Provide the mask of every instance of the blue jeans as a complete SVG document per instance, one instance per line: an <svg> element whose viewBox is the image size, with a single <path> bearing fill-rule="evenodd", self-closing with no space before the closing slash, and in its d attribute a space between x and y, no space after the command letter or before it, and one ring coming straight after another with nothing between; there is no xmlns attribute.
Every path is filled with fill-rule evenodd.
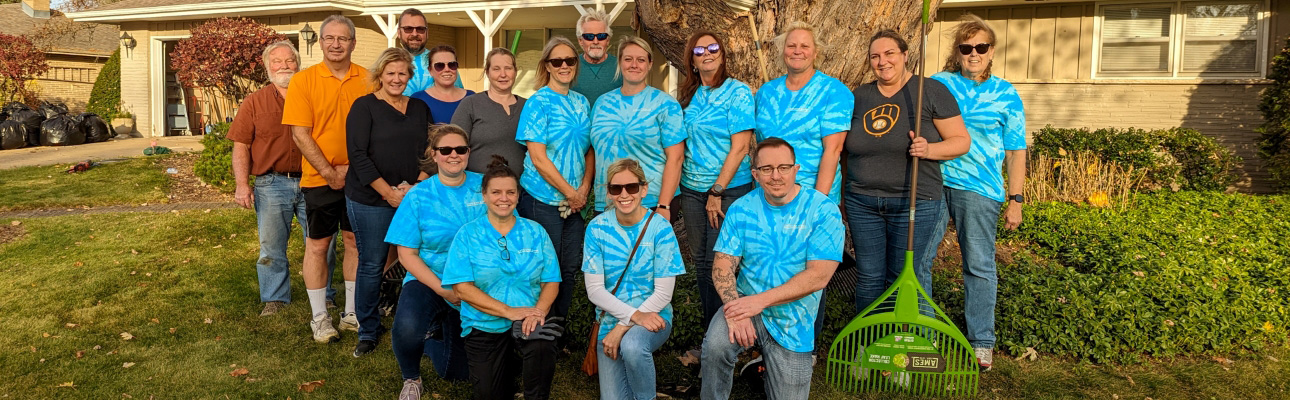
<svg viewBox="0 0 1290 400"><path fill-rule="evenodd" d="M769 399L799 400L809 398L813 369L813 358L811 352L796 352L783 348L771 337L759 314L751 318L756 331L756 344L761 347L761 352L766 368L764 389ZM705 400L728 399L733 381L734 366L739 354L748 348L729 341L729 329L725 318L724 307L714 316L703 343L701 369L702 381L701 398Z"/></svg>
<svg viewBox="0 0 1290 400"><path fill-rule="evenodd" d="M419 281L413 280L404 284L399 299L399 303L394 319L391 335L391 344L404 379L420 379L422 354L430 357L437 373L441 378L451 381L465 381L469 374L461 326L460 313L449 305L441 296ZM432 320L436 322L438 332L430 332Z"/></svg>
<svg viewBox="0 0 1290 400"><path fill-rule="evenodd" d="M932 235L933 240L943 238L948 223L953 219L961 252L962 268L965 290L965 304L966 336L973 347L993 348L995 343L994 326L994 316L997 297L996 240L999 215L1003 204L975 192L945 187L945 206L948 212L943 211ZM936 246L928 246L925 262L929 268L936 251Z"/></svg>
<svg viewBox="0 0 1290 400"><path fill-rule="evenodd" d="M349 219L355 235L355 245L358 251L358 261L355 284L355 312L359 325L359 339L375 341L382 330L378 307L380 292L380 285L390 246L384 241L396 209L388 206L371 206L359 203L346 198L346 207Z"/></svg>
<svg viewBox="0 0 1290 400"><path fill-rule="evenodd" d="M603 342L597 342L597 353L601 399L606 400L622 399L627 400L647 400L656 398L656 373L653 353L669 338L672 326L670 322L660 332L652 332L639 325L631 327L619 343L618 360L610 359L604 352Z"/></svg>
<svg viewBox="0 0 1290 400"><path fill-rule="evenodd" d="M712 317L723 304L713 284L712 277L712 266L714 258L714 248L720 232L719 227L713 227L709 224L706 209L708 195L704 192L699 192L681 186L680 204L681 218L686 228L687 240L698 284L698 290L703 312L702 326L709 326ZM755 186L751 183L725 190L721 206L724 213L733 202L752 190Z"/></svg>
<svg viewBox="0 0 1290 400"><path fill-rule="evenodd" d="M299 184L299 178L293 178L282 175L266 174L254 178L254 205L256 213L260 248L259 257L256 264L261 302L278 301L290 304L290 272L287 254L292 218L296 218L302 230L302 235L306 235L307 223L304 201ZM328 283L335 266L335 253L334 248L328 254ZM335 290L329 283L327 297L333 299Z"/></svg>
<svg viewBox="0 0 1290 400"><path fill-rule="evenodd" d="M878 197L846 192L844 197L857 263L859 277L856 288L855 303L857 311L861 311L877 299L894 281L903 269L908 237L909 201L904 197ZM932 293L930 263L922 262L943 208L943 200L921 200L917 201L914 235L913 263L918 281L929 297Z"/></svg>
<svg viewBox="0 0 1290 400"><path fill-rule="evenodd" d="M561 272L561 280L557 297L549 314L550 317L567 317L576 283L575 278L582 266L584 237L586 224L580 213L574 212L566 218L561 218L558 207L545 204L535 199L527 193L522 193L517 210L521 217L527 218L539 223L549 235L558 258Z"/></svg>

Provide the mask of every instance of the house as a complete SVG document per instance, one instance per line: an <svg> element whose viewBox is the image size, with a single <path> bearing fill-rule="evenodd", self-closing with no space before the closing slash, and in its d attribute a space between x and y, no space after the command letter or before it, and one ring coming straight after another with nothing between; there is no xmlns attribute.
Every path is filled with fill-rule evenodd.
<svg viewBox="0 0 1290 400"><path fill-rule="evenodd" d="M59 12L51 9L49 0L24 0L20 3L0 4L0 33L12 35L26 35L39 45L46 47L46 59L50 69L37 78L31 87L41 100L66 103L72 110L83 110L88 102L90 93L100 71L107 59L118 47L118 32L116 26L72 21Z"/></svg>

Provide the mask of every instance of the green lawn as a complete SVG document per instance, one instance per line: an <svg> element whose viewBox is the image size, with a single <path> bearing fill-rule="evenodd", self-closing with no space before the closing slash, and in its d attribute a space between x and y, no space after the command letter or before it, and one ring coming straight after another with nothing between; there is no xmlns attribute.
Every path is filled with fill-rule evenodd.
<svg viewBox="0 0 1290 400"><path fill-rule="evenodd" d="M400 386L399 372L385 337L376 353L359 360L350 356L356 337L347 331L340 344L320 345L311 342L306 322L308 309L298 272L293 279L293 304L276 317L260 318L254 262L258 252L253 213L241 209L169 213L133 213L22 219L25 236L0 246L0 311L0 325L6 329L0 340L0 398L79 398L94 399L149 398L394 398ZM988 398L1285 398L1290 397L1290 350L1276 349L1266 353L1233 356L1229 366L1207 358L1160 360L1132 366L1093 365L1041 355L1038 361L1017 362L999 354L995 371L983 375L980 392ZM565 358L557 370L555 399L597 399L597 382L577 373L580 355ZM696 378L670 354L659 353L660 384L693 385ZM469 387L436 381L426 359L428 391L449 399L469 398ZM856 397L830 391L820 370L817 374L812 398L843 399ZM303 393L297 385L318 379L326 382L312 393ZM755 397L756 389L737 385L735 398ZM301 259L299 236L293 238L290 258ZM248 370L245 376L229 375L240 367ZM891 398L884 394L863 398Z"/></svg>
<svg viewBox="0 0 1290 400"><path fill-rule="evenodd" d="M163 169L158 163L159 158L132 158L117 162L107 162L88 171L72 174L65 172L72 164L48 166L22 167L0 171L0 211L10 211L43 208L55 208L159 202L166 198L165 193L169 183Z"/></svg>

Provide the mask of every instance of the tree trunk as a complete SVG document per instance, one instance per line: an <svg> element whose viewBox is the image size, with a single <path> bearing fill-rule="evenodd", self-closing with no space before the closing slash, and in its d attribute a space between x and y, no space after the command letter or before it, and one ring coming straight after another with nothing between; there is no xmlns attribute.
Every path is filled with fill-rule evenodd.
<svg viewBox="0 0 1290 400"><path fill-rule="evenodd" d="M915 0L760 0L747 12L741 12L721 0L636 0L635 24L639 24L655 45L675 67L682 68L682 59L690 53L684 47L689 35L696 30L706 30L722 34L728 48L725 54L728 71L731 75L755 88L766 81L787 73L781 65L782 58L772 40L794 21L804 21L815 26L817 38L823 45L824 60L816 66L824 72L841 80L851 87L872 80L867 54L869 38L880 29L891 28L903 33L910 45L910 66L918 65L922 1ZM756 46L760 43L768 75L762 79ZM755 21L759 43L755 41L749 17ZM933 18L941 0L932 0ZM927 60L934 66L939 60Z"/></svg>

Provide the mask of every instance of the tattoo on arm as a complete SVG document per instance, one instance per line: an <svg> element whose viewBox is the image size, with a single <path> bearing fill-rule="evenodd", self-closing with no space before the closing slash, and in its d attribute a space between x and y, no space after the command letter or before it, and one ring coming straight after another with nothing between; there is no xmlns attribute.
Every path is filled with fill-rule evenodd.
<svg viewBox="0 0 1290 400"><path fill-rule="evenodd" d="M736 279L736 272L742 258L717 252L715 256L713 272L713 283L715 288L719 294L723 303L729 303L739 297L737 290ZM717 265L723 265L719 268Z"/></svg>

